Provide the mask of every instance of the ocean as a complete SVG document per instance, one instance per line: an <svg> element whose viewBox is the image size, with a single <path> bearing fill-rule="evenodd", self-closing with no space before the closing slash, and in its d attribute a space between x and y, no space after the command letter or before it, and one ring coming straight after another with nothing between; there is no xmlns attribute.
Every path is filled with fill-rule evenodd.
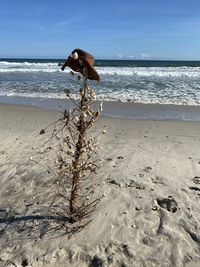
<svg viewBox="0 0 200 267"><path fill-rule="evenodd" d="M93 88L97 93L97 99L101 101L118 102L144 104L150 104L190 106L200 106L200 61L162 61L128 60L96 60L95 67L100 76L100 82L89 81L89 86ZM64 89L69 89L75 98L81 85L72 78L69 74L70 69L66 68L64 72L61 71L60 64L65 62L65 60L57 59L5 59L0 59L0 100L16 97L21 97L29 99L60 99L64 99Z"/></svg>

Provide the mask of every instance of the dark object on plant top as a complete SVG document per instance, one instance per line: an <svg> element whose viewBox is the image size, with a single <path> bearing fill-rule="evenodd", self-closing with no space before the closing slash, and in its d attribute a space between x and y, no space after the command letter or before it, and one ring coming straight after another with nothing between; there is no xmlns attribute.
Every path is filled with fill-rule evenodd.
<svg viewBox="0 0 200 267"><path fill-rule="evenodd" d="M84 77L85 75L85 71L86 69L87 77L87 78L91 80L95 80L99 81L99 75L93 66L95 61L94 57L90 54L86 52L81 49L74 49L63 65L61 69L63 71L67 65L69 67L74 71L76 72L80 72Z"/></svg>

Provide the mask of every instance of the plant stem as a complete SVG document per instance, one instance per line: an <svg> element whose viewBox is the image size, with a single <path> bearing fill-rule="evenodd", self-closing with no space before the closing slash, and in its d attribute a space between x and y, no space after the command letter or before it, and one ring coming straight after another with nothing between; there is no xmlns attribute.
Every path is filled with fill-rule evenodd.
<svg viewBox="0 0 200 267"><path fill-rule="evenodd" d="M85 126L85 120L83 112L84 112L83 107L84 109L87 92L87 78L85 77L84 76L83 93L81 97L80 106L79 126L78 130L79 132L78 136L78 140L76 144L76 148L75 155L73 163L73 167L74 171L72 179L72 187L70 201L70 211L71 215L73 215L77 213L78 203L79 198L78 197L78 193L80 189L80 182L81 174L82 170L79 167L80 162L81 158L81 151L84 145L84 138L86 129Z"/></svg>

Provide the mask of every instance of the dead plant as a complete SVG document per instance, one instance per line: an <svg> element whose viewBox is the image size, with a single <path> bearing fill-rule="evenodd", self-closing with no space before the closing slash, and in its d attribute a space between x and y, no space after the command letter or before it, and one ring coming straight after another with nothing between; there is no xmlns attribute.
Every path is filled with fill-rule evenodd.
<svg viewBox="0 0 200 267"><path fill-rule="evenodd" d="M77 80L82 81L80 90L79 90L77 99L71 98L70 90L66 89L65 94L73 103L73 109L64 111L61 119L52 124L53 126L53 131L46 143L54 139L55 163L55 167L50 170L53 175L53 187L52 185L53 198L50 207L50 215L54 214L56 218L60 218L55 222L65 227L68 232L73 231L79 231L91 221L91 215L100 199L96 197L94 200L93 194L95 190L96 182L96 173L98 166L97 150L98 146L97 142L97 138L99 134L94 136L91 132L91 128L100 117L100 113L101 105L94 104L94 99L96 99L96 94L88 85L87 72L87 68L84 68L82 75L77 75ZM39 133L43 134L47 131L44 129ZM76 75L73 75L74 80Z"/></svg>

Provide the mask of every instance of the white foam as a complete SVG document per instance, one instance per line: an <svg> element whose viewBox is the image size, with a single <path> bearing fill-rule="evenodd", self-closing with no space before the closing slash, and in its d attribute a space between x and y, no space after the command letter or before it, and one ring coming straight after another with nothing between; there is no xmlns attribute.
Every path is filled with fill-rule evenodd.
<svg viewBox="0 0 200 267"><path fill-rule="evenodd" d="M100 75L124 76L128 76L155 77L155 76L160 77L200 77L200 67L95 67ZM58 66L58 63L46 63L14 62L0 61L0 72L48 72L61 72L60 66Z"/></svg>
<svg viewBox="0 0 200 267"><path fill-rule="evenodd" d="M200 71L200 67L98 67L96 68L100 75L101 79L100 83L93 83L92 85L97 92L99 100L120 101L124 102L129 101L137 103L153 103L166 104L189 105L200 105L200 84L199 86ZM0 64L0 71L2 77L4 77L3 73L8 73L2 81L0 91L0 95L9 96L39 97L50 98L63 98L63 91L66 86L73 92L75 92L76 88L65 75L59 75L59 80L57 74L47 75L39 74L31 75L36 72L47 73L60 72L60 66L56 63L13 62L1 61ZM22 75L16 75L13 80L13 73L19 73L21 71ZM30 73L27 78L23 73ZM19 77L19 79L14 79Z"/></svg>
<svg viewBox="0 0 200 267"><path fill-rule="evenodd" d="M18 62L14 62L0 61L0 72L22 72L56 72L60 71L60 66L59 68L58 63L42 63Z"/></svg>
<svg viewBox="0 0 200 267"><path fill-rule="evenodd" d="M161 97L154 95L150 96L148 95L138 94L130 95L124 92L117 92L119 93L99 94L97 96L97 100L109 101L130 102L136 103L151 104L171 104L180 105L195 106L199 106L200 104L200 97L199 99L191 98L187 97L181 98L177 96L172 98L168 98L167 96ZM0 92L0 96L11 96L24 97L35 98L33 97L43 98L54 99L52 98L59 99L64 99L66 95L62 92L25 92L27 93L23 92L9 91L11 92ZM77 94L71 94L71 98L77 99Z"/></svg>
<svg viewBox="0 0 200 267"><path fill-rule="evenodd" d="M200 77L200 68L198 67L98 67L97 69L99 74L108 75L118 75L137 76L148 77L152 76L165 77Z"/></svg>

